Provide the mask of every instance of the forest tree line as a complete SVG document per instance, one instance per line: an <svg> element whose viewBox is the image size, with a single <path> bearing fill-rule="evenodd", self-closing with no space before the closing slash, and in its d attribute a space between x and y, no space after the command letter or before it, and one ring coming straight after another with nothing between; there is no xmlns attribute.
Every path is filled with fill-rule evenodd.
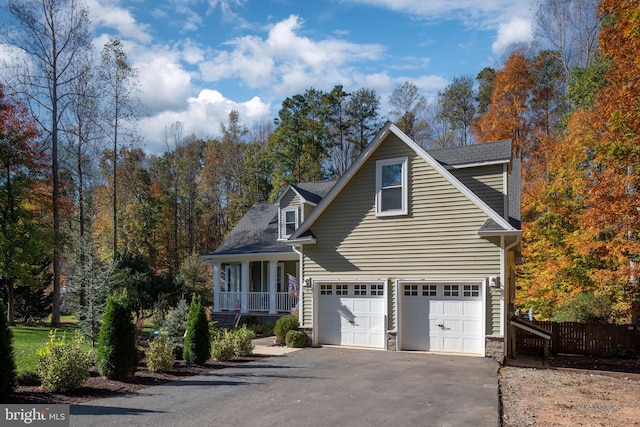
<svg viewBox="0 0 640 427"><path fill-rule="evenodd" d="M3 40L27 56L28 61L5 68L0 93L1 228L0 291L8 303L10 322L51 311L53 324L59 323L62 289L69 290L65 303L85 309L93 303L94 290L106 284L126 291L140 318L173 303L180 294L197 292L210 302L210 280L197 255L212 252L254 203L274 199L286 184L338 178L345 172L387 119L397 124L405 133L427 149L506 139L513 140L513 153L522 159L522 209L523 227L522 262L517 268L518 304L544 318L608 321L627 321L638 315L636 268L639 217L637 192L640 148L638 72L640 8L635 3L618 0L540 0L536 23L536 43L513 46L499 67L483 69L475 75L455 77L449 85L428 99L412 81L397 86L387 100L388 112L381 113L381 99L374 89L361 88L348 93L339 83L328 92L311 87L284 100L275 119L265 118L250 129L236 110L205 139L185 132L188 123L166 123L163 136L167 151L158 156L147 153L135 122L145 113L137 97L138 70L132 67L120 41L114 39L97 50L90 42L87 12L74 1L8 2L16 27Z"/></svg>

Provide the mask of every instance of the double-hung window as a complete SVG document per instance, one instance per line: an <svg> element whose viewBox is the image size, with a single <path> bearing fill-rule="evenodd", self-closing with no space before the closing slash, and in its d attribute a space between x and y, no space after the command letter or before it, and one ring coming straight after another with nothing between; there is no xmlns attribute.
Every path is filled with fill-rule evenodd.
<svg viewBox="0 0 640 427"><path fill-rule="evenodd" d="M298 226L298 209L286 209L283 213L282 237L288 237L292 235Z"/></svg>
<svg viewBox="0 0 640 427"><path fill-rule="evenodd" d="M407 169L409 160L405 157L390 159L380 160L376 162L376 216L406 215L408 212L408 173Z"/></svg>

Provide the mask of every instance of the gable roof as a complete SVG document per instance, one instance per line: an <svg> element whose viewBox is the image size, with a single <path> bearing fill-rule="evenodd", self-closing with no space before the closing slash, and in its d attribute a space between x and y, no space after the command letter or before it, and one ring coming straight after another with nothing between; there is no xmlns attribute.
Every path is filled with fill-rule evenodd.
<svg viewBox="0 0 640 427"><path fill-rule="evenodd" d="M501 141L444 148L428 149L426 152L441 164L447 168L454 168L468 166L508 163L511 159L512 144L510 140L503 140Z"/></svg>
<svg viewBox="0 0 640 427"><path fill-rule="evenodd" d="M495 142L489 142L471 145L425 150L448 170L469 167L502 164L511 162L507 192L508 196L509 222L515 229L520 229L521 225L520 199L521 193L520 159L516 157L512 158L512 143L509 139ZM494 222L490 224L486 224L481 228L481 232L486 233L500 229L499 225Z"/></svg>
<svg viewBox="0 0 640 427"><path fill-rule="evenodd" d="M290 190L294 191L301 198L303 203L308 203L316 206L334 185L337 181L333 180L331 181L325 181L301 183L294 185L288 185L280 194L274 203L277 207L280 203L280 202L286 193Z"/></svg>
<svg viewBox="0 0 640 427"><path fill-rule="evenodd" d="M349 169L332 188L314 211L296 231L289 237L289 243L296 243L296 239L303 237L299 240L300 244L308 240L308 232L311 226L355 175L387 137L392 133L409 147L485 213L497 227L490 227L485 231L493 233L520 235L520 231L515 228L447 170L442 164L405 134L394 124L387 122L384 126ZM444 150L439 153L441 158L446 158L447 154ZM449 154L449 161L453 161L456 157ZM492 150L486 150L488 154Z"/></svg>
<svg viewBox="0 0 640 427"><path fill-rule="evenodd" d="M214 251L212 255L248 254L255 253L270 253L293 252L292 248L288 245L278 241L278 208L274 204L265 202L254 204L236 225L220 246Z"/></svg>

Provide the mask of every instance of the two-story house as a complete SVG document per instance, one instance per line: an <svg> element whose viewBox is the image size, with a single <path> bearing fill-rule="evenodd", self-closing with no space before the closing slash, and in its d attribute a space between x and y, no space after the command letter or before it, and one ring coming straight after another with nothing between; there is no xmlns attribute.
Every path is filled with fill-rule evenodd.
<svg viewBox="0 0 640 427"><path fill-rule="evenodd" d="M204 256L214 265L214 311L280 313L297 306L302 327L311 337L314 345L330 344L397 350L417 350L485 355L503 359L507 348L509 302L513 293L515 260L521 233L519 226L519 162L512 157L510 140L434 150L424 150L392 124L387 124L338 182L311 183L287 186L274 204L263 203L254 206L213 254ZM299 294L289 292L289 279L299 285Z"/></svg>

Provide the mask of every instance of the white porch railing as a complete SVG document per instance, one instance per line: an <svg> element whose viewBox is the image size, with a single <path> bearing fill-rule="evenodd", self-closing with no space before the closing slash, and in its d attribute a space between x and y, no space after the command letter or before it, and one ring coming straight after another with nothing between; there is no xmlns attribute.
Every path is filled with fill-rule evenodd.
<svg viewBox="0 0 640 427"><path fill-rule="evenodd" d="M281 312L289 312L295 307L298 302L298 298L291 295L287 292L278 292L276 295L276 311Z"/></svg>
<svg viewBox="0 0 640 427"><path fill-rule="evenodd" d="M270 307L269 306L269 302L270 296L269 292L248 292L248 302L247 307L248 311L261 311L268 312Z"/></svg>
<svg viewBox="0 0 640 427"><path fill-rule="evenodd" d="M247 292L247 311L252 312L270 312L270 292ZM219 292L220 302L219 306L220 310L233 311L241 312L242 292ZM295 307L298 302L298 298L291 295L287 292L276 292L276 312L289 312Z"/></svg>
<svg viewBox="0 0 640 427"><path fill-rule="evenodd" d="M219 292L220 300L220 310L241 311L241 292Z"/></svg>

